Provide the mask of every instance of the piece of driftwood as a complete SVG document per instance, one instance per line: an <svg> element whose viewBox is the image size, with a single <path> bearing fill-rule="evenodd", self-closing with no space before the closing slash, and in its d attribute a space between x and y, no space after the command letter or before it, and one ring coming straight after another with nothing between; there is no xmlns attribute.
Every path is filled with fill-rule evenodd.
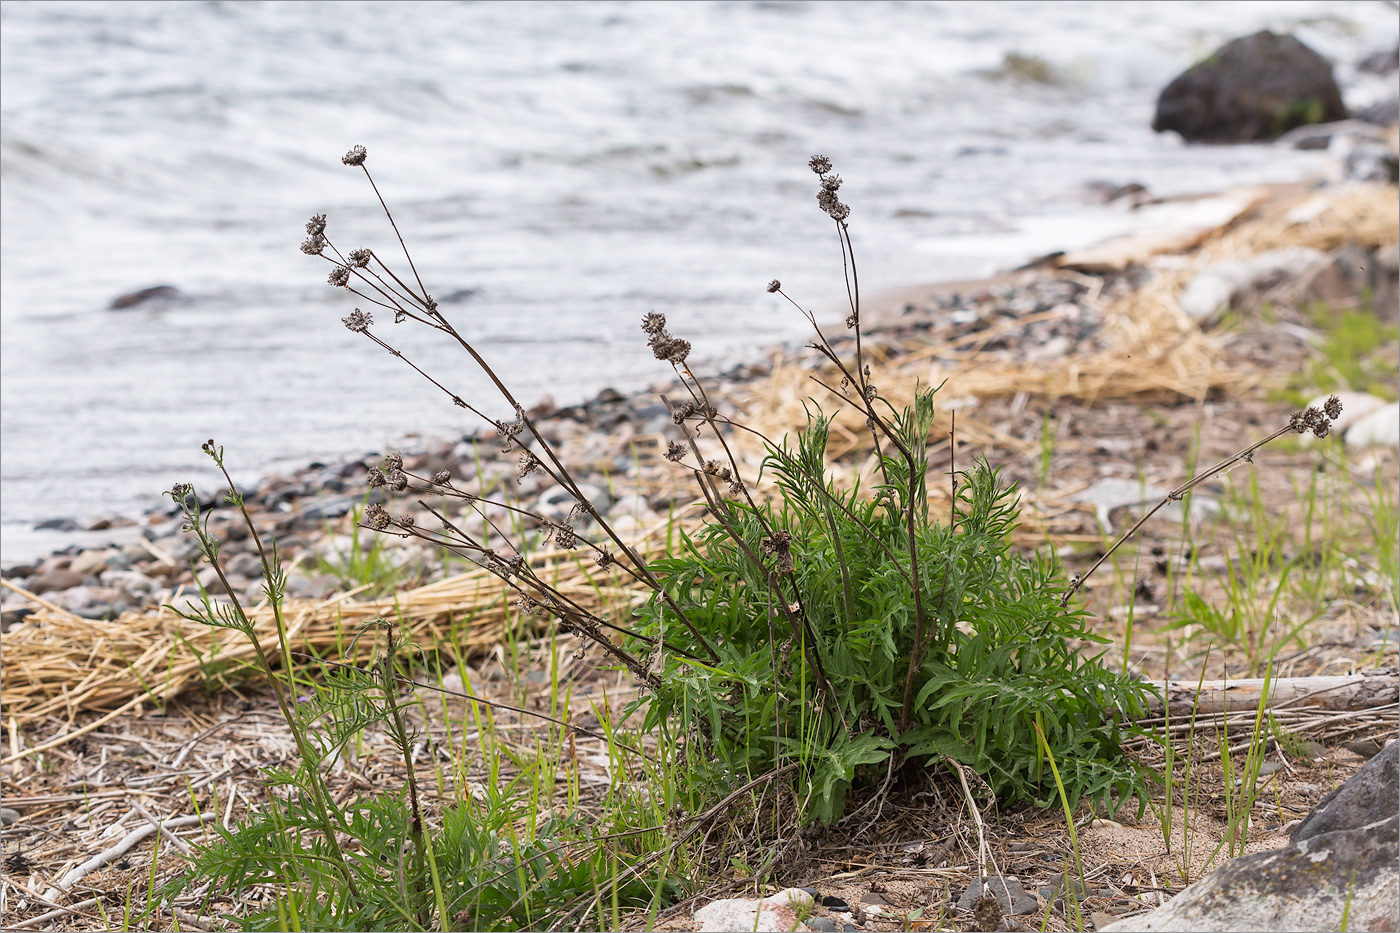
<svg viewBox="0 0 1400 933"><path fill-rule="evenodd" d="M1348 675L1281 678L1270 681L1266 709L1307 708L1335 711L1368 709L1396 703L1400 696L1400 673L1394 670L1382 670ZM1157 683L1167 700L1172 717L1190 716L1194 708L1198 716L1226 712L1256 710L1266 683L1263 678L1197 682L1181 680ZM1160 713L1160 702L1154 700L1153 709Z"/></svg>

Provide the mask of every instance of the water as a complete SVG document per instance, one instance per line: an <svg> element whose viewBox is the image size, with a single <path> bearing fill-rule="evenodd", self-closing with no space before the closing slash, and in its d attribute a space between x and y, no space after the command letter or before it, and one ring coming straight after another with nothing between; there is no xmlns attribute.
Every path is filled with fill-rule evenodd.
<svg viewBox="0 0 1400 933"><path fill-rule="evenodd" d="M841 290L837 246L804 163L814 151L830 155L843 177L864 284L877 288L980 275L1121 226L1122 213L1081 205L1076 190L1084 180L1139 181L1161 195L1304 177L1323 157L1256 146L1191 148L1148 130L1157 90L1179 70L1226 39L1264 27L1288 30L1336 61L1351 104L1368 91L1348 65L1396 38L1394 9L1374 0L1293 3L709 4L498 4L6 3L0 10L0 190L3 194L0 516L8 533L41 518L138 511L176 480L211 481L198 444L215 436L242 474L371 450L415 432L447 437L474 423L413 373L338 324L353 304L325 283L326 263L297 252L307 215L328 212L334 241L393 254L394 240L363 177L338 162L349 145L362 142L431 292L461 299L445 307L525 400L578 401L606 385L636 388L669 375L644 348L638 319L656 309L707 358L729 357L803 334L802 321L763 290L769 278L823 307ZM463 357L402 325L384 332L464 396L492 400ZM105 310L115 295L159 283L179 287L185 301L122 312ZM1007 53L1038 57L1049 66L1048 82L1006 73Z"/></svg>

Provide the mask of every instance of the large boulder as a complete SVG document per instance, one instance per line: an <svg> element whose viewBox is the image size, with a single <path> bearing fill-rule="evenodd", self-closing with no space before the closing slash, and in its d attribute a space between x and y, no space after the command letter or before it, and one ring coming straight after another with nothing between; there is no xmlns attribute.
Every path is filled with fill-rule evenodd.
<svg viewBox="0 0 1400 933"><path fill-rule="evenodd" d="M1160 94L1152 126L1156 132L1175 131L1191 142L1236 143L1271 140L1300 125L1341 121L1348 115L1333 77L1331 63L1292 36L1264 31L1232 41L1173 80Z"/></svg>
<svg viewBox="0 0 1400 933"><path fill-rule="evenodd" d="M1396 779L1400 742L1392 742L1337 791L1325 798L1295 830L1291 846L1240 857L1196 883L1156 910L1106 925L1103 931L1221 931L1395 930L1400 906L1400 780Z"/></svg>

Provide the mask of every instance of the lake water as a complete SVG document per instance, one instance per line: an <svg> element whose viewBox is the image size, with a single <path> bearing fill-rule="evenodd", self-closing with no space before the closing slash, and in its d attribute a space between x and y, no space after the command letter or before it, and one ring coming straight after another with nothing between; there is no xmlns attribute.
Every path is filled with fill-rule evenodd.
<svg viewBox="0 0 1400 933"><path fill-rule="evenodd" d="M823 4L751 2L652 4L5 3L0 9L1 247L0 519L9 532L40 519L140 510L176 480L212 481L198 444L215 436L241 475L379 448L413 432L449 437L475 425L412 372L340 326L350 296L325 285L325 263L297 251L306 217L325 211L336 244L393 254L394 239L363 176L338 162L347 147L361 142L431 293L458 298L444 306L528 404L548 393L559 403L663 380L670 372L648 354L637 321L656 309L707 358L728 358L804 334L801 320L763 290L774 276L800 298L826 308L842 287L831 222L817 211L807 157L825 152L841 173L864 284L874 289L985 274L1041 252L1089 241L1124 224L1121 210L1085 206L1077 189L1086 181L1141 182L1160 195L1300 178L1319 169L1321 156L1258 146L1188 148L1148 129L1157 92L1175 73L1229 38L1264 27L1290 31L1333 60L1350 103L1375 92L1351 67L1367 53L1396 41L1395 10L1377 0L1351 2ZM463 356L404 326L390 331L419 363L464 395L493 402ZM161 283L181 289L183 301L119 312L106 309L116 295Z"/></svg>

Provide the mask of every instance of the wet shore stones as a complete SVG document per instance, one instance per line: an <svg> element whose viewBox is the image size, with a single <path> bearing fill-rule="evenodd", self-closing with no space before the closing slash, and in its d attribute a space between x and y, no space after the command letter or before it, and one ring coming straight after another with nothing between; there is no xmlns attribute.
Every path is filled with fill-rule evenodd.
<svg viewBox="0 0 1400 933"><path fill-rule="evenodd" d="M1176 131L1188 142L1241 143L1273 140L1293 128L1307 124L1341 121L1348 116L1329 61L1292 36L1263 31L1233 40L1174 79L1159 95L1152 127L1155 132Z"/></svg>

